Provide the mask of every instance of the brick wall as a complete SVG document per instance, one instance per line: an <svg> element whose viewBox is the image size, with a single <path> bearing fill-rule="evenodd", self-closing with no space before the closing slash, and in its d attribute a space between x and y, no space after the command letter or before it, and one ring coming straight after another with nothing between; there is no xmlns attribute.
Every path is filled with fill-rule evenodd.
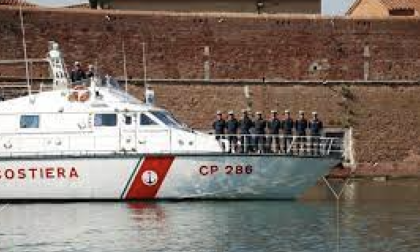
<svg viewBox="0 0 420 252"><path fill-rule="evenodd" d="M251 95L252 105L252 111L262 110L267 117L271 109L283 110L290 109L295 117L299 110L305 110L308 114L315 110L319 112L321 118L328 127L352 127L354 132L354 138L356 159L365 169L370 168L365 174L382 167L389 173L394 174L400 172L405 173L409 168L410 173L420 173L420 118L416 115L420 114L420 86L414 83L398 84L360 83L352 84L330 83L325 85L318 83L297 84L289 83L274 83L262 85L258 83L248 84ZM194 84L154 83L153 87L158 105L166 108L171 111L182 121L194 128L209 129L216 110L226 111L231 110L238 112L248 105L244 95L244 83L226 83L212 84L198 83ZM130 92L142 99L143 91L142 86L131 86Z"/></svg>
<svg viewBox="0 0 420 252"><path fill-rule="evenodd" d="M267 112L271 109L291 109L295 115L300 108L306 111L318 110L326 125L336 127L354 127L356 158L368 172L374 171L395 173L409 170L420 175L420 120L417 116L420 112L420 86L415 82L403 84L391 81L387 84L373 83L344 84L315 82L320 79L358 80L365 78L364 65L368 61L370 79L378 80L403 79L420 79L420 19L364 20L274 16L270 17L242 16L185 15L132 13L120 14L110 13L111 23L105 19L106 12L86 11L78 12L58 10L52 11L28 10L25 15L29 57L43 57L48 40L57 40L63 48L68 63L77 60L88 63L97 61L101 70L117 76L122 76L121 38L125 39L127 54L128 75L134 78L142 78L142 65L141 42L146 41L148 49L148 76L153 79L176 78L199 79L204 77L203 64L207 58L204 54L204 46L210 46L211 77L221 79L268 79L313 80L306 83L298 82L248 83L252 96L252 109ZM153 83L159 105L168 108L179 118L195 128L208 128L217 109L238 111L248 105L244 95L244 83L231 81L212 83ZM21 44L17 10L1 8L0 13L0 59L22 58ZM0 69L1 75L22 75L23 66L17 71ZM129 91L141 97L143 92L141 86L131 86ZM36 76L46 76L45 70L33 70Z"/></svg>
<svg viewBox="0 0 420 252"><path fill-rule="evenodd" d="M68 64L76 60L82 61L86 64L97 62L102 71L118 76L123 72L121 46L123 38L127 52L128 76L135 78L142 78L142 42L147 43L148 77L156 79L200 79L204 78L204 61L210 59L210 77L216 79L263 79L310 80L328 79L333 80L360 80L366 77L371 80L420 79L420 19L369 19L325 18L310 16L210 14L206 15L134 12L55 10L26 9L25 14L28 53L29 57L44 57L48 40L57 40L62 47ZM18 9L0 7L0 59L23 58ZM22 73L13 72L0 68L0 75L21 75ZM48 75L45 71L34 69L34 76ZM205 56L204 47L209 47L209 56Z"/></svg>

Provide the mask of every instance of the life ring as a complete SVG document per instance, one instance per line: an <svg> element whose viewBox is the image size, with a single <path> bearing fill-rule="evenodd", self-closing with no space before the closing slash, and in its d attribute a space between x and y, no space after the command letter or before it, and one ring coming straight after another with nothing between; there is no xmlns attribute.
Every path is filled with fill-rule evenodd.
<svg viewBox="0 0 420 252"><path fill-rule="evenodd" d="M86 87L82 85L78 85L74 87L73 86L73 91L71 95L70 97L69 95L69 100L72 101L84 102L90 99L90 93Z"/></svg>
<svg viewBox="0 0 420 252"><path fill-rule="evenodd" d="M86 87L82 85L78 85L73 88L75 90L86 90Z"/></svg>
<svg viewBox="0 0 420 252"><path fill-rule="evenodd" d="M87 91L83 92L80 96L79 94L79 102L84 102L88 100L89 100L90 96L90 95L89 91Z"/></svg>

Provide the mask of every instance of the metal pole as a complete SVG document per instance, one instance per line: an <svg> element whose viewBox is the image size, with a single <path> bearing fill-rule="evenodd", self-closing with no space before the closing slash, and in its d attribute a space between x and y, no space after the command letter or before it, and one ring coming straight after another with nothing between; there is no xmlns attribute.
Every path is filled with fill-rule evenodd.
<svg viewBox="0 0 420 252"><path fill-rule="evenodd" d="M142 44L143 57L142 62L143 60L143 76L144 86L146 90L148 88L147 79L147 73L146 56L146 45L144 41Z"/></svg>
<svg viewBox="0 0 420 252"><path fill-rule="evenodd" d="M123 59L124 75L125 80L125 84L126 100L127 98L128 91L128 87L127 72L126 61L125 44L123 39L122 43Z"/></svg>
<svg viewBox="0 0 420 252"><path fill-rule="evenodd" d="M26 82L28 90L29 95L31 95L31 88L29 78L29 70L27 57L27 53L25 35L25 31L24 27L23 18L22 8L23 0L22 2L19 9L21 29L22 33L22 40L24 55L25 62L26 78Z"/></svg>

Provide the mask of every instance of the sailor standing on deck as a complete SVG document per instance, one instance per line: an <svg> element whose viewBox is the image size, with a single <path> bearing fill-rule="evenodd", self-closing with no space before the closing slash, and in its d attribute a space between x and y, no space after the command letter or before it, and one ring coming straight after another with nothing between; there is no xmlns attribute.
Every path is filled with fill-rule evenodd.
<svg viewBox="0 0 420 252"><path fill-rule="evenodd" d="M265 145L266 141L265 136L266 133L265 130L267 126L267 122L266 121L263 117L261 112L256 112L257 118L254 123L255 127L255 135L256 133L255 140L255 149L260 153L265 152Z"/></svg>
<svg viewBox="0 0 420 252"><path fill-rule="evenodd" d="M284 136L283 140L284 146L284 150L286 153L290 153L288 152L292 151L291 145L293 137L292 133L294 126L294 122L290 115L290 111L289 110L285 110L285 117L283 121L283 132ZM290 147L290 151L289 150Z"/></svg>
<svg viewBox="0 0 420 252"><path fill-rule="evenodd" d="M216 119L213 124L213 128L215 132L216 138L217 140L224 139L225 130L226 126L226 123L224 119L221 111L217 111L216 115Z"/></svg>
<svg viewBox="0 0 420 252"><path fill-rule="evenodd" d="M313 112L312 113L313 117L310 122L309 125L310 132L311 138L311 145L310 147L313 155L319 155L320 153L320 149L321 141L320 136L321 138L321 132L323 128L323 124L321 120L318 117L318 115L316 111L315 111Z"/></svg>
<svg viewBox="0 0 420 252"><path fill-rule="evenodd" d="M86 79L86 75L82 68L81 67L80 63L76 61L74 64L74 68L71 71L71 80L73 84L81 84L80 82L85 79Z"/></svg>
<svg viewBox="0 0 420 252"><path fill-rule="evenodd" d="M303 150L303 152L306 153L306 140L307 142L306 135L306 131L308 127L308 122L305 117L304 115L304 111L299 111L299 119L296 120L295 125L296 133L297 137L296 142L297 140L297 154L298 152L298 155L302 148Z"/></svg>
<svg viewBox="0 0 420 252"><path fill-rule="evenodd" d="M241 120L239 121L239 125L241 137L241 152L249 152L251 149L251 140L250 131L254 126L254 124L248 115L248 111L246 110L242 110L243 116Z"/></svg>
<svg viewBox="0 0 420 252"><path fill-rule="evenodd" d="M229 111L228 114L228 119L226 122L226 129L227 131L229 144L230 148L229 147L230 152L236 152L237 143L238 139L237 136L239 125L239 123L237 119L236 119L233 111Z"/></svg>
<svg viewBox="0 0 420 252"><path fill-rule="evenodd" d="M269 152L276 152L280 151L280 140L279 136L280 130L282 126L281 120L278 118L277 111L272 109L271 114L271 118L268 122L268 125L267 125L270 136L268 138L268 146L267 148Z"/></svg>

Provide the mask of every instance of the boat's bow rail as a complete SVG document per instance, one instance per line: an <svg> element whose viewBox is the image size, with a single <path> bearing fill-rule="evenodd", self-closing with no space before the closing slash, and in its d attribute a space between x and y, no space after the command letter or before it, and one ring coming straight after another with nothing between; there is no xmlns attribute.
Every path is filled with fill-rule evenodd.
<svg viewBox="0 0 420 252"><path fill-rule="evenodd" d="M224 152L231 153L259 153L279 155L290 155L321 156L342 157L345 152L344 142L342 138L335 137L315 136L278 135L271 135L267 134L261 135L257 134L241 135L234 134L236 135L222 134L224 135L215 135L215 137L219 142Z"/></svg>

